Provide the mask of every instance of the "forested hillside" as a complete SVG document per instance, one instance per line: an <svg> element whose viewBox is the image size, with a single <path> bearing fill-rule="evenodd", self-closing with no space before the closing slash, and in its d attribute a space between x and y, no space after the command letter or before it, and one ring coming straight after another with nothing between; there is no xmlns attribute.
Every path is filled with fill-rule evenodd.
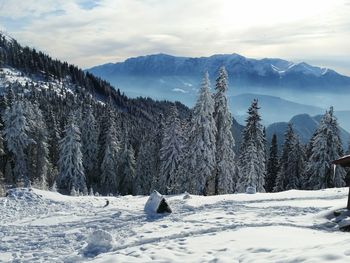
<svg viewBox="0 0 350 263"><path fill-rule="evenodd" d="M148 98L129 99L106 82L68 63L55 60L43 53L27 47L23 47L15 40L0 34L0 76L2 137L0 169L2 173L2 184L10 185L23 184L35 184L41 188L58 188L67 193L73 189L85 192L89 189L105 194L134 193L134 179L136 173L142 173L149 181L153 180L154 170L145 171L140 160L136 163L135 159L139 154L142 144L147 143L147 156L142 161L154 164L156 167L161 138L159 134L163 123L169 114L171 104L177 109L182 125L189 116L188 108L179 103L158 102ZM116 176L117 172L123 176Z"/></svg>

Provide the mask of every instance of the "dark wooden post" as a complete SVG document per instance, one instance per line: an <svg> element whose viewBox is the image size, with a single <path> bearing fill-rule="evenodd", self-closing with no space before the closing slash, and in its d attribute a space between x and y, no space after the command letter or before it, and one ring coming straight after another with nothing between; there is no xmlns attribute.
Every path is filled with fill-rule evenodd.
<svg viewBox="0 0 350 263"><path fill-rule="evenodd" d="M346 155L348 156L345 156L337 160L335 160L331 163L334 165L339 165L343 167L350 167L350 155ZM350 210L350 185L349 187L348 200L347 205L347 209Z"/></svg>

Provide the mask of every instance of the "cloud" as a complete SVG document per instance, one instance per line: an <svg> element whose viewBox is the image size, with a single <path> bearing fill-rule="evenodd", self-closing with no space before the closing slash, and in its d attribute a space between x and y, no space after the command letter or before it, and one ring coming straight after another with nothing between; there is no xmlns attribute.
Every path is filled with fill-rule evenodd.
<svg viewBox="0 0 350 263"><path fill-rule="evenodd" d="M350 53L350 48L347 44L350 39L350 23L348 19L350 8L348 0L312 0L304 1L300 0L290 1L267 0L263 1L255 0L240 1L236 0L122 0L16 0L7 1L0 0L0 27L5 29L22 43L33 46L61 59L86 67L104 63L123 60L129 57L154 53L168 53L185 56L204 56L216 53L231 53L235 52L254 57L280 57L289 59L298 58L318 58L324 55L337 57Z"/></svg>

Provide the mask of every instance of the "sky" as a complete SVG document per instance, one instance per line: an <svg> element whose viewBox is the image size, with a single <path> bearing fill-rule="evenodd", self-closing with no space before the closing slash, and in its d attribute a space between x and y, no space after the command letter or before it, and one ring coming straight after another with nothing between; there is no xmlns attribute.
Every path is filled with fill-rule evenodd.
<svg viewBox="0 0 350 263"><path fill-rule="evenodd" d="M228 0L24 0L0 0L0 29L16 39L21 43L48 53L54 57L85 68L110 62L123 61L129 57L158 53L192 57L209 56L213 54L236 53L253 58L277 57L297 62L304 61L315 65L332 68L343 74L350 75L350 0Z"/></svg>

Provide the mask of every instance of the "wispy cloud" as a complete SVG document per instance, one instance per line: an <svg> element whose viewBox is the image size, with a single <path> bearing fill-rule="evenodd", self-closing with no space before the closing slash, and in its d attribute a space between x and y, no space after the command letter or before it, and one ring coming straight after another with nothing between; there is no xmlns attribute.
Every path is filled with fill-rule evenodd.
<svg viewBox="0 0 350 263"><path fill-rule="evenodd" d="M231 53L235 52L252 57L280 57L289 59L300 58L318 60L322 67L322 56L327 56L327 63L338 59L330 59L350 54L350 23L348 18L350 14L349 0L310 0L306 1L252 0L243 1L233 0L119 0L13 0L0 0L0 27L6 30L22 43L39 48L59 58L87 67L98 64L122 60L128 57L161 52L187 56L200 56L218 53ZM350 69L345 69L343 65L338 68L343 72L350 74ZM337 68L337 63L331 64L323 64Z"/></svg>

